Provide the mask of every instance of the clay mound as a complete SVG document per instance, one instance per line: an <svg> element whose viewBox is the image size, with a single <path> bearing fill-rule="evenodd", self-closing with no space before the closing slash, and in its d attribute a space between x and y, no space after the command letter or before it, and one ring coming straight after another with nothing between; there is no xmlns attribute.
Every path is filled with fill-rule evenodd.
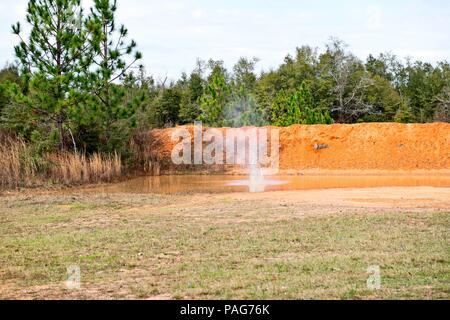
<svg viewBox="0 0 450 320"><path fill-rule="evenodd" d="M370 123L370 124L315 126L293 126L281 130L281 144L280 161L282 169L311 169L315 168L339 170L369 169L376 170L406 170L429 169L450 169L450 123L418 124ZM318 145L325 149L317 150Z"/></svg>
<svg viewBox="0 0 450 320"><path fill-rule="evenodd" d="M349 125L338 124L330 125L296 125L285 128L280 128L280 170L287 172L299 172L307 170L450 170L450 123L418 124L372 123ZM172 133L176 128L153 130L139 135L134 139L140 150L142 158L161 165L163 169L175 169L171 163L171 153L176 142L171 140ZM192 133L192 126L186 128Z"/></svg>

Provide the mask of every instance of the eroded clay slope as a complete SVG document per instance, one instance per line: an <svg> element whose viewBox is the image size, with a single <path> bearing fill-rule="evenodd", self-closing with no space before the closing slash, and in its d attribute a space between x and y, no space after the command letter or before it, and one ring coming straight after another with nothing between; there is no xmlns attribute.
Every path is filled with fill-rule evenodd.
<svg viewBox="0 0 450 320"><path fill-rule="evenodd" d="M280 128L280 170L297 172L305 170L450 170L450 123L419 124L373 123L348 125L339 124L329 125L297 125L285 128ZM164 170L175 169L171 162L171 153L176 142L171 139L174 128L149 131L136 136L135 141L141 153L142 159L149 160L153 165L157 163ZM195 168L187 166L179 169L187 171ZM185 127L192 133L193 127Z"/></svg>

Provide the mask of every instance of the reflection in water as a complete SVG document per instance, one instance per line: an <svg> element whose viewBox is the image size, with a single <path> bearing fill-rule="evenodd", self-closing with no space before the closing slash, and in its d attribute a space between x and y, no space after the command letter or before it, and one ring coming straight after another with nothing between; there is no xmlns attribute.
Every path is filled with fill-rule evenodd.
<svg viewBox="0 0 450 320"><path fill-rule="evenodd" d="M215 193L238 192L247 192L262 185L263 187L262 191L280 191L337 188L354 188L416 186L450 187L450 176L446 175L438 176L434 176L418 175L414 176L400 175L395 176L381 175L366 175L362 176L350 175L316 175L294 176L271 176L270 179L258 180L256 184L247 179L243 176L215 175L179 175L173 176L142 177L116 184L104 186L104 192L149 193Z"/></svg>

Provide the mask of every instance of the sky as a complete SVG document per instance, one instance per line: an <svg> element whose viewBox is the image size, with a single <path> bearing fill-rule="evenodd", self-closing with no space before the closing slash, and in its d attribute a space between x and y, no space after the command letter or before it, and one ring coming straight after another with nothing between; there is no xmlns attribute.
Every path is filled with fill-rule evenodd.
<svg viewBox="0 0 450 320"><path fill-rule="evenodd" d="M450 61L450 0L398 0L394 1L356 0L329 1L325 0L308 1L300 0L118 0L118 24L125 24L129 31L130 37L137 41L139 50L144 54L143 63L148 73L158 78L176 79L182 72L189 72L194 68L197 58L205 60L210 58L223 60L229 69L242 56L259 58L258 70L268 70L279 66L287 54L295 52L295 48L304 45L322 48L330 37L336 37L346 42L352 52L364 60L369 53L376 54L384 52L390 52L400 57L409 57L433 63L445 60ZM11 32L11 24L20 21L24 24L27 0L0 0L0 65L14 61L13 46L19 41ZM92 0L82 0L84 6L89 7Z"/></svg>

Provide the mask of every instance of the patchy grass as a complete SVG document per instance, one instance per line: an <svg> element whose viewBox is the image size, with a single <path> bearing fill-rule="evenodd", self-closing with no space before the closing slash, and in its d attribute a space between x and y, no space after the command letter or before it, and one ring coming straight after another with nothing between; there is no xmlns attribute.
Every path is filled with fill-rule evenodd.
<svg viewBox="0 0 450 320"><path fill-rule="evenodd" d="M0 298L136 298L143 299L160 297L178 299L242 298L247 299L377 299L450 298L450 258L449 247L450 213L442 211L422 211L334 208L321 214L319 208L283 201L240 199L235 195L186 196L182 195L117 195L112 196L96 195L62 195L10 196L0 198ZM81 267L81 290L68 290L64 287L67 266L77 264ZM371 291L366 288L367 268L376 264L381 267L382 290Z"/></svg>

